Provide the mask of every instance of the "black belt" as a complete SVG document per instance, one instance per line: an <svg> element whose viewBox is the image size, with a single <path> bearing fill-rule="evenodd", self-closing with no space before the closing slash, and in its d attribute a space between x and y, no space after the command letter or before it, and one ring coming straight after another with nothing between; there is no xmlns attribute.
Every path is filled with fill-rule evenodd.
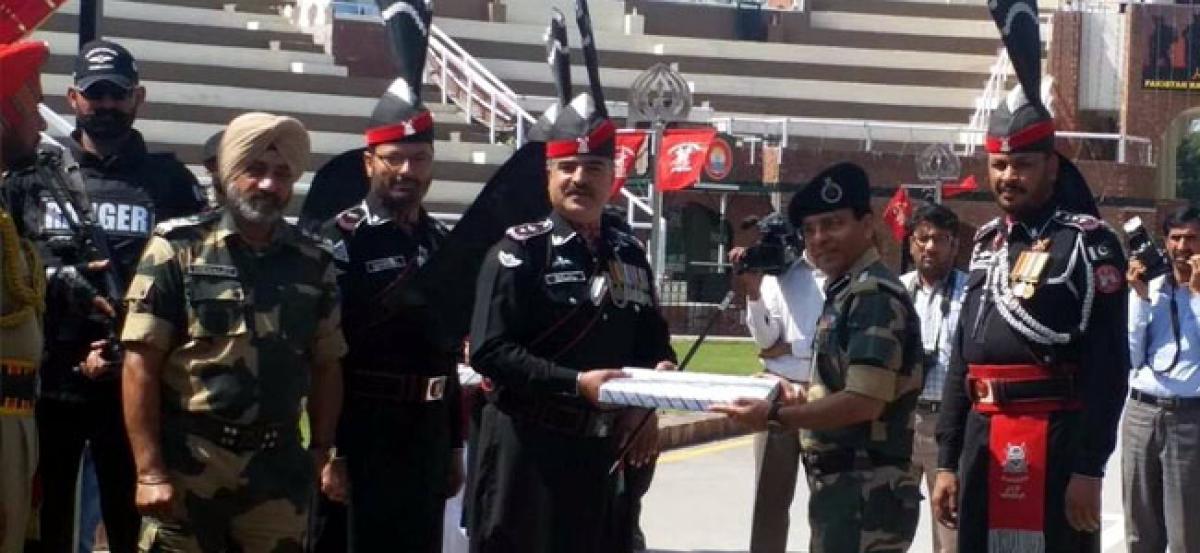
<svg viewBox="0 0 1200 553"><path fill-rule="evenodd" d="M810 475L815 476L834 474L855 470L868 470L884 467L896 467L907 471L911 464L910 459L890 456L876 451L856 449L839 449L830 451L817 451L803 452L801 456L806 470Z"/></svg>
<svg viewBox="0 0 1200 553"><path fill-rule="evenodd" d="M274 449L284 444L299 444L299 432L298 423L263 423L244 425L227 423L206 415L193 413L182 415L180 422L185 432L204 438L224 448L237 453Z"/></svg>
<svg viewBox="0 0 1200 553"><path fill-rule="evenodd" d="M1078 398L1073 378L1069 377L1060 377L1050 379L1027 381L999 381L987 379L968 380L971 384L970 394L973 402L1002 405L1027 401L1066 401Z"/></svg>
<svg viewBox="0 0 1200 553"><path fill-rule="evenodd" d="M344 372L345 389L348 395L376 399L381 399L399 402L427 402L443 400L448 376L427 376L404 374L395 374L351 369Z"/></svg>
<svg viewBox="0 0 1200 553"><path fill-rule="evenodd" d="M936 414L940 412L942 403L940 400L936 400L922 399L918 398L916 406L918 410L920 410L931 413Z"/></svg>
<svg viewBox="0 0 1200 553"><path fill-rule="evenodd" d="M505 398L502 394L496 404L500 410L522 421L532 423L556 432L583 437L606 437L611 435L618 411L600 411L587 407L568 404L560 401L522 398Z"/></svg>
<svg viewBox="0 0 1200 553"><path fill-rule="evenodd" d="M1162 408L1172 410L1187 410L1200 408L1200 398L1190 397L1160 397L1134 389L1130 391L1130 396L1133 400Z"/></svg>

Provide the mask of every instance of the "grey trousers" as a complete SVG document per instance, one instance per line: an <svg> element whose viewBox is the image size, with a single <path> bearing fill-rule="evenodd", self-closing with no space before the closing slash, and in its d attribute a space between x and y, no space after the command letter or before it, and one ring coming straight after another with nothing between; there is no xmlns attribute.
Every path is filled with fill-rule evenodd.
<svg viewBox="0 0 1200 553"><path fill-rule="evenodd" d="M800 467L800 443L798 431L771 430L756 434L754 441L757 464L756 490L751 535L750 553L782 553L786 552L790 520L790 510Z"/></svg>
<svg viewBox="0 0 1200 553"><path fill-rule="evenodd" d="M1130 553L1200 553L1200 408L1174 410L1154 406L1130 399L1127 403L1121 432L1122 448L1123 495L1128 549Z"/></svg>
<svg viewBox="0 0 1200 553"><path fill-rule="evenodd" d="M930 499L936 479L938 450L935 433L938 415L924 409L918 408L915 412L915 425L912 467L916 477L925 481ZM933 553L957 553L957 532L938 523L932 514L933 502L929 501L930 510L933 532Z"/></svg>

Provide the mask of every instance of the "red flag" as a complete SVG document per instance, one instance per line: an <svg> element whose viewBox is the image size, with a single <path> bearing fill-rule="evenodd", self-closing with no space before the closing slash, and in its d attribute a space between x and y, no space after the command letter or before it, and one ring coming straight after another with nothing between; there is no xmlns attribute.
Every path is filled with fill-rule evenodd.
<svg viewBox="0 0 1200 553"><path fill-rule="evenodd" d="M622 129L616 135L616 143L614 155L614 178L610 198L616 196L636 166L637 160L646 141L646 131Z"/></svg>
<svg viewBox="0 0 1200 553"><path fill-rule="evenodd" d="M906 224L908 219L912 212L913 208L906 189L902 186L897 188L895 193L886 206L882 216L883 220L888 224L891 229L893 234L897 241L902 241L904 237Z"/></svg>
<svg viewBox="0 0 1200 553"><path fill-rule="evenodd" d="M716 132L713 128L670 129L665 132L659 154L656 175L656 185L663 191L675 191L687 188L697 183L706 160L708 151Z"/></svg>
<svg viewBox="0 0 1200 553"><path fill-rule="evenodd" d="M942 199L949 199L959 195L975 191L978 187L976 179L974 175L969 175L958 183L942 185Z"/></svg>

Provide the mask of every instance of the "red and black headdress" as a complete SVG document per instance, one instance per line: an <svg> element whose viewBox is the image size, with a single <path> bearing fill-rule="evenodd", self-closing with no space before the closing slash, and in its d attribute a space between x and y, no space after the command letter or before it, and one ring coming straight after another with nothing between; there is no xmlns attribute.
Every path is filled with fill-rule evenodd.
<svg viewBox="0 0 1200 553"><path fill-rule="evenodd" d="M384 23L387 27L393 55L399 75L390 85L375 107L365 134L368 147L390 142L433 142L434 138L432 114L423 105L420 94L422 83L433 13L431 5L425 0L377 0Z"/></svg>
<svg viewBox="0 0 1200 553"><path fill-rule="evenodd" d="M1055 126L1053 117L1041 98L1041 57L1042 51L1037 0L991 0L989 4L990 11L999 31L1017 77L1019 84L992 113L985 138L986 150L991 154L1002 154L1028 152L1055 152ZM1087 185L1077 167L1061 154L1056 154L1059 159L1059 169L1053 200L1061 210L1098 215L1098 209Z"/></svg>
<svg viewBox="0 0 1200 553"><path fill-rule="evenodd" d="M565 99L570 96L569 64L565 27L561 13L555 12L548 38L548 48L559 95L558 104L546 112L553 117L544 128L537 128L537 134L545 143L546 158L551 159L581 155L612 157L615 151L616 126L609 118L599 77L598 57L586 0L576 0L576 10L577 22L582 40L582 49L590 86L590 93L582 93L568 103ZM556 43L560 43L562 48L557 48Z"/></svg>

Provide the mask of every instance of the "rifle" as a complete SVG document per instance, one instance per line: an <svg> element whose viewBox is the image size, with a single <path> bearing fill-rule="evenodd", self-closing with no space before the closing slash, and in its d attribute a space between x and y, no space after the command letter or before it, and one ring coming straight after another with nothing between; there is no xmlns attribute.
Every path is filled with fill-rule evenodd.
<svg viewBox="0 0 1200 553"><path fill-rule="evenodd" d="M48 136L43 135L43 147L39 150L36 171L62 215L63 219L71 229L83 258L95 261L109 260L108 266L101 274L103 288L100 292L117 314L107 321L107 343L103 357L110 361L118 361L122 353L117 333L117 324L122 318L122 309L125 290L122 277L117 271L109 245L107 234L94 217L78 164L70 157L70 152Z"/></svg>
<svg viewBox="0 0 1200 553"><path fill-rule="evenodd" d="M717 310L710 315L701 333L692 344L679 365L678 370L684 371L701 344L707 337L719 316L726 311L731 304L735 296L735 292L731 289L718 305ZM629 452L637 436L643 429L650 419L655 410L651 408L641 419L619 450L618 454L608 473L613 474L620 466L624 458Z"/></svg>

